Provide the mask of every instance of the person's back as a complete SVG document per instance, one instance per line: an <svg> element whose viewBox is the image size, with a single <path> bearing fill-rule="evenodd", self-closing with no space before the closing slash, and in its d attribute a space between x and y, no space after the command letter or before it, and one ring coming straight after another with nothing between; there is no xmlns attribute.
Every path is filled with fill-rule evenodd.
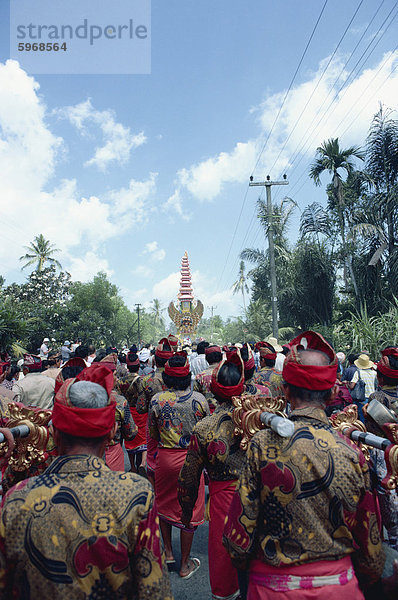
<svg viewBox="0 0 398 600"><path fill-rule="evenodd" d="M0 598L21 597L34 600L40 598L78 600L92 598L103 598L173 600L162 556L156 513L153 509L153 493L150 484L138 475L111 471L102 460L105 448L115 433L115 403L112 396L113 375L110 369L101 366L96 369L85 369L74 379L68 379L58 391L52 415L53 434L59 455L43 474L21 482L8 492L2 503L0 534L0 558L3 569L0 574Z"/></svg>
<svg viewBox="0 0 398 600"><path fill-rule="evenodd" d="M14 400L20 402L26 406L34 406L44 409L48 409L53 406L55 383L54 379L46 376L41 373L41 360L35 356L26 354L24 358L24 363L23 368L24 378L15 383L13 387L15 394Z"/></svg>
<svg viewBox="0 0 398 600"><path fill-rule="evenodd" d="M150 484L144 479L131 473L112 472L99 458L82 455L57 458L44 474L19 483L6 495L2 512L2 536L6 541L7 560L12 567L4 581L0 581L0 598L7 598L7 579L12 577L13 587L25 598L77 599L93 597L110 598L141 598L139 581L143 576L138 562L151 553L151 548L147 547L146 529L154 530L155 516L152 510L153 494ZM161 560L158 569L149 576L144 588L151 583L155 585L150 597L160 599L164 597L160 587L156 594L156 580L161 576ZM158 559L161 555L160 543L156 539L158 546ZM137 596L131 596L132 589L137 589ZM133 566L129 568L130 560Z"/></svg>
<svg viewBox="0 0 398 600"><path fill-rule="evenodd" d="M286 439L270 429L260 431L253 436L248 448L246 465L242 472L238 490L232 502L224 534L224 539L230 554L237 565L251 559L249 589L256 598L277 599L280 592L288 592L291 600L310 597L327 600L338 597L364 599L358 583L364 587L376 582L382 573L384 560L370 480L369 469L362 453L355 444L333 429L325 413L325 407L336 393L335 385L338 361L334 351L320 335L313 332L305 332L293 340L291 350L284 364L285 395L292 408L290 419L294 424L294 432ZM311 591L309 596L305 595L304 589Z"/></svg>

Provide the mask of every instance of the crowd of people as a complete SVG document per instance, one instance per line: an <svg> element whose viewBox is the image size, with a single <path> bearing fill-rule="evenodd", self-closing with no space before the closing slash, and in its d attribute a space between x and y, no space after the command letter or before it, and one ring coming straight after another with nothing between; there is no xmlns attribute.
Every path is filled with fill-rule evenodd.
<svg viewBox="0 0 398 600"><path fill-rule="evenodd" d="M382 540L398 552L398 497L395 490L386 490L382 483L387 473L384 452L374 447L366 458L358 446L333 427L329 417L354 403L359 418L370 433L386 438L384 423L398 423L398 347L386 347L373 362L366 350L348 355L336 351L319 333L308 331L282 346L272 337L254 344L239 343L220 346L201 340L191 345L170 334L155 345L99 348L68 340L54 348L55 341L45 337L36 354L27 354L15 364L5 352L0 355L0 430L10 447L1 460L4 493L0 517L0 598L130 598L173 599L168 570L177 568L181 580L190 580L200 568L200 560L191 554L195 531L208 519L208 567L213 600L283 600L318 599L396 597L398 590L394 578L382 579L385 557ZM11 404L52 412L48 436L57 452L48 453L46 465L29 465L24 472L13 472L7 460L16 443L6 423ZM267 426L254 434L246 447L241 444L242 434L234 419L236 400L248 395L254 403L283 397L292 431L286 438ZM172 542L172 527L180 530L180 562L177 566ZM388 412L381 421L375 416L374 405Z"/></svg>

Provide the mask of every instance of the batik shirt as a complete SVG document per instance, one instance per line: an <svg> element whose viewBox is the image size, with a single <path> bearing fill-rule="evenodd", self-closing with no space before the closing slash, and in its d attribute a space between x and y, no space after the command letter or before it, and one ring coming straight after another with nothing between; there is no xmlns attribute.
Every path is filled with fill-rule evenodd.
<svg viewBox="0 0 398 600"><path fill-rule="evenodd" d="M148 419L149 433L152 438L158 441L158 447L170 448L187 449L189 444L192 431L197 422L210 414L209 407L207 401L202 394L188 389L183 391L175 390L167 390L159 393L154 396L150 403Z"/></svg>
<svg viewBox="0 0 398 600"><path fill-rule="evenodd" d="M145 392L143 380L137 373L131 373L127 370L124 372L117 372L117 379L115 388L117 392L125 397L130 407L136 407L137 403L140 398L145 402Z"/></svg>
<svg viewBox="0 0 398 600"><path fill-rule="evenodd" d="M0 525L0 598L5 600L12 597L35 600L42 598L54 600L110 599L125 600L130 599L173 600L160 546L158 519L153 508L153 490L146 480L132 473L119 473L110 470L100 458L86 455L59 456L42 475L23 481L9 491L3 500Z"/></svg>
<svg viewBox="0 0 398 600"><path fill-rule="evenodd" d="M323 560L337 560L352 553L356 574L364 584L377 580L383 571L384 559L376 517L374 498L371 492L369 470L363 455L354 444L331 427L324 411L314 407L293 410L290 418L295 424L294 434L289 438L282 438L270 429L263 430L255 434L248 447L246 464L241 474L238 489L233 499L224 533L224 542L232 558L243 564L247 558L256 558L277 567Z"/></svg>
<svg viewBox="0 0 398 600"><path fill-rule="evenodd" d="M263 367L256 373L254 375L251 381L252 383L257 384L264 386L269 387L273 396L280 397L284 395L282 387L282 373L278 371L274 368L267 367Z"/></svg>
<svg viewBox="0 0 398 600"><path fill-rule="evenodd" d="M214 370L218 365L218 363L211 365L206 369L195 376L194 385L194 389L204 395L208 402L211 411L214 411L217 405L217 401L214 397L210 389L210 386L212 378L212 374Z"/></svg>
<svg viewBox="0 0 398 600"><path fill-rule="evenodd" d="M114 438L109 445L114 445L117 443L122 443L123 439L131 441L137 435L138 429L131 414L128 402L121 394L114 393L114 398L116 402L115 420L118 425L118 428Z"/></svg>
<svg viewBox="0 0 398 600"><path fill-rule="evenodd" d="M272 396L271 390L269 384L265 385L259 384L253 382L253 377L249 380L245 381L244 388L244 393L252 395L260 395L268 397Z"/></svg>
<svg viewBox="0 0 398 600"><path fill-rule="evenodd" d="M205 467L210 479L220 481L234 480L238 478L244 465L245 457L244 451L240 449L241 437L234 434L234 424L232 418L233 407L230 403L226 402L218 405L214 413L210 416L205 418L195 425L192 433L187 455L179 476L178 495L183 514L191 516L198 492L201 473Z"/></svg>
<svg viewBox="0 0 398 600"><path fill-rule="evenodd" d="M137 401L136 409L138 413L142 414L148 412L150 400L152 399L154 395L162 391L167 390L167 387L164 382L162 376L163 371L164 373L164 368L157 368L154 374L150 376L143 377L143 382L145 393L145 397L141 396Z"/></svg>

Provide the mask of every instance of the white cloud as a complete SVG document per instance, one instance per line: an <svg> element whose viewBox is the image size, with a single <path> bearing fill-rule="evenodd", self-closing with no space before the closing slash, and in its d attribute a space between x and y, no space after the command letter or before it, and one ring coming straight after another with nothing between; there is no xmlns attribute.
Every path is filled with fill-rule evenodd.
<svg viewBox="0 0 398 600"><path fill-rule="evenodd" d="M61 179L56 187L51 188L50 181L57 171L59 150L63 148L63 140L53 134L47 123L47 109L38 94L39 85L21 69L16 61L8 61L0 66L0 201L3 229L3 233L0 237L0 259L6 271L19 267L18 257L23 253L23 248L40 232L64 253L69 252L71 264L82 271L80 254L76 257L77 262L73 263L72 249L79 247L80 253L96 250L99 245L146 221L150 210L149 201L156 188L156 174L152 173L146 181L131 180L126 188L114 189L101 198L95 196L81 197L78 190L78 182L73 179Z"/></svg>
<svg viewBox="0 0 398 600"><path fill-rule="evenodd" d="M260 132L257 138L239 142L229 151L225 151L177 172L178 186L176 192L171 197L178 207L180 189L185 189L195 198L201 201L211 201L219 194L227 183L248 181L264 143L265 148L258 163L255 174L262 178L266 172L276 177L299 164L302 158L311 159L321 142L331 137L340 137L343 146L360 145L364 143L373 115L377 112L379 100L389 107L395 107L398 91L398 51L386 53L375 67L365 69L352 80L347 80L349 74L343 70L344 59L335 57L315 91L314 90L328 59L321 61L318 70L291 90L271 135L265 144L285 94L285 90L267 97L253 112L257 116ZM342 91L338 91L346 79L347 84ZM335 83L341 72L341 78Z"/></svg>
<svg viewBox="0 0 398 600"><path fill-rule="evenodd" d="M113 111L109 110L99 111L94 108L89 98L86 101L76 105L65 107L56 112L62 116L68 119L81 133L86 135L88 126L100 127L104 140L104 145L96 147L94 156L85 163L86 166L95 166L102 171L105 171L110 164L116 162L124 165L129 160L131 151L145 143L147 139L143 132L132 134L129 128L116 121Z"/></svg>
<svg viewBox="0 0 398 600"><path fill-rule="evenodd" d="M204 316L208 316L209 311L211 306L216 307L213 314L220 314L224 319L229 317L238 315L242 312L241 305L241 299L237 295L233 295L232 290L228 288L223 290L217 291L217 281L215 277L203 273L195 270L192 274L192 281L193 291L195 299L199 299L204 304L205 310ZM153 286L151 297L158 298L163 305L167 306L172 301L177 302L177 296L179 292L180 278L180 272L173 272Z"/></svg>
<svg viewBox="0 0 398 600"><path fill-rule="evenodd" d="M188 221L192 218L192 215L184 212L182 204L181 192L180 189L176 189L174 193L169 197L162 210L167 214L172 222L174 222L174 217L177 215L183 219L183 220Z"/></svg>
<svg viewBox="0 0 398 600"><path fill-rule="evenodd" d="M85 282L90 280L99 272L105 272L109 277L114 273L109 267L107 260L98 256L93 251L89 251L82 257L76 257L72 258L68 270L71 274L73 280L81 281Z"/></svg>
<svg viewBox="0 0 398 600"><path fill-rule="evenodd" d="M160 248L157 241L152 241L154 242L150 242L145 245L145 249L142 254L147 254L149 255L151 260L155 262L159 262L163 261L166 255L166 253L164 249Z"/></svg>
<svg viewBox="0 0 398 600"><path fill-rule="evenodd" d="M150 278L153 274L153 270L144 265L140 264L132 271L132 274L135 275L139 277Z"/></svg>

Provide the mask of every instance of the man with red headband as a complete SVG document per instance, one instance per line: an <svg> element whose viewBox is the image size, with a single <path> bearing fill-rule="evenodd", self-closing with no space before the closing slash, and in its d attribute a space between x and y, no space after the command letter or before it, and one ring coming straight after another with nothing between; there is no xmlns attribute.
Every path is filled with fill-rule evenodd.
<svg viewBox="0 0 398 600"><path fill-rule="evenodd" d="M233 565L229 556L222 544L222 533L225 519L236 487L239 474L244 465L244 453L240 448L240 437L235 435L235 428L232 418L233 407L232 397L241 395L244 388L244 366L239 352L229 352L212 373L211 390L217 402L216 411L210 416L205 418L194 427L185 462L180 472L178 484L178 497L182 510L182 522L189 524L199 489L202 470L206 468L209 478L209 493L210 491L208 553L210 582L213 598L220 600L233 600L239 597L239 585L237 571Z"/></svg>
<svg viewBox="0 0 398 600"><path fill-rule="evenodd" d="M251 395L255 395L270 396L271 394L270 388L268 383L265 385L261 383L254 383L255 366L255 362L253 352L249 344L245 343L238 351L240 352L244 365L244 375L245 383L244 392Z"/></svg>
<svg viewBox="0 0 398 600"><path fill-rule="evenodd" d="M222 358L222 351L220 347L216 345L210 345L205 348L205 358L209 366L195 376L194 389L204 395L208 402L211 414L215 411L216 403L214 397L211 391L211 384L213 371L219 364Z"/></svg>
<svg viewBox="0 0 398 600"><path fill-rule="evenodd" d="M145 391L145 396L141 396L138 398L136 408L139 413L147 413L150 400L151 400L154 395L166 389L162 376L166 362L173 356L174 351L170 345L168 338L161 338L155 351L155 360L156 370L154 374L143 377L143 383Z"/></svg>
<svg viewBox="0 0 398 600"><path fill-rule="evenodd" d="M141 414L136 410L137 401L140 399L145 399L145 392L142 379L138 374L140 363L137 353L129 352L126 357L127 368L116 372L116 391L125 397L128 403L131 415L138 429L138 433L133 440L125 440L125 448L129 457L132 472L138 472L142 475L146 475L145 471L147 454L147 413Z"/></svg>
<svg viewBox="0 0 398 600"><path fill-rule="evenodd" d="M115 433L115 403L111 396L114 383L112 371L103 366L83 370L76 378L65 381L56 395L52 419L53 434L60 454L43 474L19 483L7 493L2 504L0 528L0 598L43 598L77 600L84 598L150 598L154 600L173 599L162 555L157 517L153 507L153 492L147 481L136 474L114 472L107 468L102 458L106 445Z"/></svg>
<svg viewBox="0 0 398 600"><path fill-rule="evenodd" d="M291 405L291 416L295 429L291 437L281 437L270 429L261 430L253 436L248 448L245 467L242 471L238 489L233 499L224 532L224 541L235 564L243 568L250 564L248 600L271 600L313 598L319 600L364 599L362 590L377 581L383 572L384 558L370 484L369 469L362 453L355 444L332 428L323 408L334 395L338 362L334 351L320 334L308 331L293 339L291 350L285 361L283 371L285 394Z"/></svg>
<svg viewBox="0 0 398 600"><path fill-rule="evenodd" d="M156 501L160 522L160 526L165 547L166 559L170 565L175 562L171 541L172 525L180 529L181 557L180 576L186 579L190 578L200 566L200 559L189 557L195 528L204 521L204 482L202 478L199 494L190 524L181 523L181 510L177 497L177 485L179 473L184 462L193 429L197 422L210 414L207 401L201 394L191 389L191 376L188 358L185 352L177 352L166 363L163 378L168 389L155 395L151 401L149 409L148 422L150 436L158 444L158 452L155 465L155 487Z"/></svg>
<svg viewBox="0 0 398 600"><path fill-rule="evenodd" d="M269 387L273 396L283 396L282 383L282 373L276 370L275 365L277 357L276 349L268 342L259 342L260 365L260 369L253 377L253 383Z"/></svg>

